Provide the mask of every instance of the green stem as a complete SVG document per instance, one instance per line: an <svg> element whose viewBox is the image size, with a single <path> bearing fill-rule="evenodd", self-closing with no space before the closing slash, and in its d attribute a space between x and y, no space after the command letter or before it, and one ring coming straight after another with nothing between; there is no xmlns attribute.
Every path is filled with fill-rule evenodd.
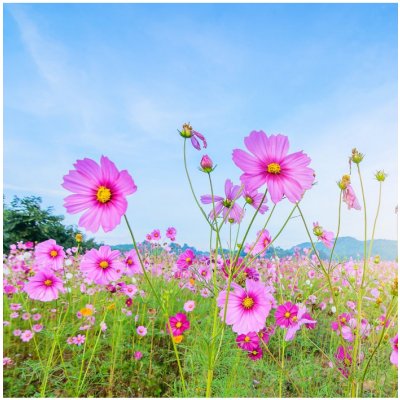
<svg viewBox="0 0 400 400"><path fill-rule="evenodd" d="M330 271L331 264L333 256L340 230L341 220L341 212L342 194L343 190L340 190L339 199L338 221L338 224L337 231L333 245L330 256L328 267L328 271Z"/></svg>

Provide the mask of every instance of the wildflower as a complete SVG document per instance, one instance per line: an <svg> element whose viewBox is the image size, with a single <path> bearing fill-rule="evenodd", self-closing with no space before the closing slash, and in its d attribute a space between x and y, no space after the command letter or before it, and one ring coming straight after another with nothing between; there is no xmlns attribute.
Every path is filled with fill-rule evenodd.
<svg viewBox="0 0 400 400"><path fill-rule="evenodd" d="M33 331L37 333L41 332L43 329L43 325L41 324L36 324L32 326Z"/></svg>
<svg viewBox="0 0 400 400"><path fill-rule="evenodd" d="M284 328L288 328L296 325L296 321L299 310L298 306L297 305L290 302L286 302L285 304L278 306L278 307L275 313L276 324L281 327Z"/></svg>
<svg viewBox="0 0 400 400"><path fill-rule="evenodd" d="M186 251L181 254L178 258L176 262L176 266L177 266L179 270L186 270L192 265L196 258L195 254L192 250L188 249Z"/></svg>
<svg viewBox="0 0 400 400"><path fill-rule="evenodd" d="M73 345L74 344L78 346L80 346L85 343L86 337L85 335L78 334L77 336L72 338Z"/></svg>
<svg viewBox="0 0 400 400"><path fill-rule="evenodd" d="M80 266L80 270L91 280L97 284L104 285L112 281L115 281L119 279L123 270L123 264L119 260L120 252L117 250L112 251L109 246L101 246L99 250L93 249L87 252L82 259Z"/></svg>
<svg viewBox="0 0 400 400"><path fill-rule="evenodd" d="M182 335L184 331L188 330L190 327L190 323L187 319L186 315L182 313L177 313L176 315L169 318L169 324L171 328L172 334L174 336L178 336ZM168 325L167 323L167 328L169 328Z"/></svg>
<svg viewBox="0 0 400 400"><path fill-rule="evenodd" d="M43 269L47 268L51 268L55 270L62 268L65 255L64 251L62 246L57 245L55 239L50 239L40 243L36 246L35 251L35 260L38 265Z"/></svg>
<svg viewBox="0 0 400 400"><path fill-rule="evenodd" d="M390 340L392 347L392 352L390 358L390 362L395 365L398 366L398 334L397 334Z"/></svg>
<svg viewBox="0 0 400 400"><path fill-rule="evenodd" d="M352 207L353 208L357 210L361 210L361 206L358 202L357 198L351 185L349 184L343 191L343 196L342 194L343 201L347 204L349 211Z"/></svg>
<svg viewBox="0 0 400 400"><path fill-rule="evenodd" d="M263 355L263 352L261 348L259 347L257 348L252 350L248 352L248 357L254 361L261 359Z"/></svg>
<svg viewBox="0 0 400 400"><path fill-rule="evenodd" d="M198 270L198 273L201 277L201 279L207 282L210 280L212 275L211 270L209 266L201 265Z"/></svg>
<svg viewBox="0 0 400 400"><path fill-rule="evenodd" d="M245 289L235 283L232 283L233 291L229 293L227 302L226 319L226 325L232 325L232 330L239 334L245 334L252 331L256 332L263 328L267 317L272 307L274 301L273 297L263 283L247 279ZM226 298L228 294L226 290L222 290L217 299L218 306L221 307L220 315L222 320L224 318Z"/></svg>
<svg viewBox="0 0 400 400"><path fill-rule="evenodd" d="M107 330L107 326L105 322L103 320L100 324L100 328L102 332L105 332Z"/></svg>
<svg viewBox="0 0 400 400"><path fill-rule="evenodd" d="M182 131L179 131L180 135L186 139L189 138L191 139L191 143L195 149L200 150L200 145L198 140L196 139L199 138L202 142L204 148L208 147L207 146L207 143L205 137L200 133L194 130L193 130L192 126L188 123L184 123L183 126Z"/></svg>
<svg viewBox="0 0 400 400"><path fill-rule="evenodd" d="M252 256L258 254L262 256L265 255L265 252L269 246L272 240L268 230L263 230L258 232L257 231L257 236L258 240L254 246L251 252Z"/></svg>
<svg viewBox="0 0 400 400"><path fill-rule="evenodd" d="M76 242L80 243L81 241L82 243L83 237L81 233L77 233L75 236L75 238Z"/></svg>
<svg viewBox="0 0 400 400"><path fill-rule="evenodd" d="M91 317L89 316L93 315L93 309L88 307L85 307L80 310L80 314L85 317Z"/></svg>
<svg viewBox="0 0 400 400"><path fill-rule="evenodd" d="M73 344L73 337L68 337L66 341L68 345L69 343L70 345Z"/></svg>
<svg viewBox="0 0 400 400"><path fill-rule="evenodd" d="M350 158L350 160L356 164L358 164L363 160L364 156L363 154L359 152L356 148L353 148L352 150L352 154Z"/></svg>
<svg viewBox="0 0 400 400"><path fill-rule="evenodd" d="M31 279L30 277L28 283L24 287L24 291L28 294L30 298L41 301L45 302L50 301L57 299L60 291L63 292L65 291L62 280L56 276L53 272L46 270L38 271Z"/></svg>
<svg viewBox="0 0 400 400"><path fill-rule="evenodd" d="M287 137L282 135L272 135L269 137L262 131L252 131L249 136L244 139L244 142L251 155L242 150L237 149L233 151L233 162L244 172L240 179L247 189L254 190L266 184L272 200L275 204L283 199L284 194L290 202L294 203L300 200L305 190L310 189L314 181L314 171L308 167L311 160L308 156L301 151L288 155L289 143Z"/></svg>
<svg viewBox="0 0 400 400"><path fill-rule="evenodd" d="M65 198L64 205L68 213L74 214L85 211L79 220L78 225L94 233L98 231L101 226L106 233L113 230L120 222L122 216L126 213L127 207L127 203L126 196L135 192L137 188L132 178L126 170L118 171L114 163L106 157L102 155L99 166L95 161L87 158L77 161L74 165L76 170L70 170L68 174L64 176L62 186L66 189L74 193Z"/></svg>
<svg viewBox="0 0 400 400"><path fill-rule="evenodd" d="M19 329L17 329L13 331L13 334L15 337L19 337L22 333L23 332Z"/></svg>
<svg viewBox="0 0 400 400"><path fill-rule="evenodd" d="M136 331L137 331L138 335L143 337L146 336L147 332L147 328L143 326L139 326Z"/></svg>
<svg viewBox="0 0 400 400"><path fill-rule="evenodd" d="M21 309L22 307L22 305L18 303L11 303L10 306L10 310L17 311Z"/></svg>
<svg viewBox="0 0 400 400"><path fill-rule="evenodd" d="M264 203L267 203L267 197L263 195L265 194L259 193L258 194L257 190L249 190L245 187L243 194L243 198L245 199L246 203L251 205L254 209L258 209L260 214L264 214L268 209L268 206ZM261 204L262 201L262 206Z"/></svg>
<svg viewBox="0 0 400 400"><path fill-rule="evenodd" d="M177 336L173 336L173 339L174 343L178 344L181 343L184 337L183 335L179 335Z"/></svg>
<svg viewBox="0 0 400 400"><path fill-rule="evenodd" d="M33 338L34 334L31 330L25 330L20 336L21 340L24 342L28 342Z"/></svg>
<svg viewBox="0 0 400 400"><path fill-rule="evenodd" d="M211 158L207 155L204 155L201 160L200 163L201 171L208 173L212 172L214 168L213 167L213 162Z"/></svg>
<svg viewBox="0 0 400 400"><path fill-rule="evenodd" d="M33 314L32 318L35 322L36 321L40 320L42 316L40 315L42 314L37 313L35 314Z"/></svg>
<svg viewBox="0 0 400 400"><path fill-rule="evenodd" d="M384 182L388 175L389 174L387 174L382 170L380 170L376 172L375 175L376 180L380 182Z"/></svg>
<svg viewBox="0 0 400 400"><path fill-rule="evenodd" d="M176 237L177 229L173 227L168 227L166 233L166 237L170 239L171 241L175 241Z"/></svg>
<svg viewBox="0 0 400 400"><path fill-rule="evenodd" d="M259 348L259 336L254 332L249 332L246 334L242 334L237 336L236 341L238 347L244 350L249 351Z"/></svg>
<svg viewBox="0 0 400 400"><path fill-rule="evenodd" d="M230 222L240 223L244 215L244 211L236 202L237 198L238 199L241 187L237 185L233 185L231 180L227 179L225 183L225 194L226 198L219 196L205 195L201 196L201 202L204 204L213 204L213 208L209 214L210 218L214 219L222 213L224 219L232 220Z"/></svg>
<svg viewBox="0 0 400 400"><path fill-rule="evenodd" d="M190 312L194 310L195 306L196 305L194 301L190 300L188 301L184 304L184 309L186 312Z"/></svg>
<svg viewBox="0 0 400 400"><path fill-rule="evenodd" d="M156 229L151 232L151 239L155 241L159 241L161 238L160 230Z"/></svg>
<svg viewBox="0 0 400 400"><path fill-rule="evenodd" d="M135 294L136 294L138 290L136 286L132 284L128 284L130 285L126 285L123 289L122 292L131 298L133 298Z"/></svg>
<svg viewBox="0 0 400 400"><path fill-rule="evenodd" d="M317 236L318 240L322 241L326 247L331 248L333 247L334 234L335 233L324 230L321 226L319 226L318 222L314 222L313 225L314 226L313 231L316 236Z"/></svg>
<svg viewBox="0 0 400 400"><path fill-rule="evenodd" d="M127 276L131 276L135 274L143 274L143 271L141 267L139 258L135 249L131 250L125 254L125 264L126 268L125 273Z"/></svg>
<svg viewBox="0 0 400 400"><path fill-rule="evenodd" d="M15 319L19 317L19 313L18 312L14 312L10 314L10 318Z"/></svg>
<svg viewBox="0 0 400 400"><path fill-rule="evenodd" d="M351 366L352 362L352 358L350 354L351 348L350 346L348 350L348 352L343 346L339 346L335 354L336 361L337 359L339 363L339 370L342 374L344 377L348 378L349 374L349 367Z"/></svg>
<svg viewBox="0 0 400 400"><path fill-rule="evenodd" d="M138 351L134 352L134 357L136 360L140 360L143 356L142 352Z"/></svg>
<svg viewBox="0 0 400 400"><path fill-rule="evenodd" d="M3 367L12 366L14 364L13 360L9 357L3 357Z"/></svg>

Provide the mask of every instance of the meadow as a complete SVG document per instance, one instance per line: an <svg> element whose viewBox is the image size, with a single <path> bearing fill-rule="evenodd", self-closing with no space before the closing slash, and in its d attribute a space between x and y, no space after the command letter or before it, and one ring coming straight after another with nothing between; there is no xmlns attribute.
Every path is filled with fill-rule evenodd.
<svg viewBox="0 0 400 400"><path fill-rule="evenodd" d="M358 197L351 186L351 180L362 179L361 168L364 156L354 148L349 156L354 169L338 179L338 225L335 232L326 231L318 222L308 223L300 208L305 191L311 197L316 174L309 166L311 159L301 151L288 155L289 142L286 136L252 132L244 141L247 150L234 149L233 162L244 172L237 186L227 179L223 196L215 195L212 181L213 161L205 154L198 165L210 183L210 194L196 195L186 161L188 144L199 150L208 146L205 137L186 123L179 132L184 142L184 166L194 201L210 230L208 255L201 255L192 250L172 251L171 243L179 240L179 233L173 226L164 231L156 228L138 243L126 216L127 198L138 189L128 171L119 171L113 162L103 156L99 163L89 159L79 160L64 178L63 188L73 193L64 199L67 213L82 213L78 226L89 232L110 231L123 222L132 240L132 249L123 253L106 245L82 251L82 234L76 236L76 246L66 249L51 238L40 243L16 242L4 257L3 276L3 339L4 397L397 397L397 293L397 261L383 261L371 251L379 212L381 189L387 177L383 170L376 173L379 200L371 236L365 238L363 258L343 260L335 256L335 243L340 234L341 205L363 214L366 204L363 191ZM311 248L298 248L291 257L265 256L294 214L302 219ZM268 222L280 201L292 202L293 208L278 232L268 232ZM321 259L315 245L319 240L330 252L329 259ZM248 233L256 218L263 226L254 238ZM244 213L252 215L249 225L241 227ZM229 234L230 249L223 248L222 236Z"/></svg>

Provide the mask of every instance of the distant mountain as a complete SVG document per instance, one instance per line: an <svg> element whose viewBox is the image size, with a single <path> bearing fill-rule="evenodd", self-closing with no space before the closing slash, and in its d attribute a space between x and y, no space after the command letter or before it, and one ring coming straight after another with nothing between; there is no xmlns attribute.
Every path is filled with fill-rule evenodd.
<svg viewBox="0 0 400 400"><path fill-rule="evenodd" d="M360 259L363 257L364 247L364 242L351 237L339 237L335 247L334 257L337 259L347 259L351 257L354 259ZM396 240L376 239L374 242L371 256L379 255L382 260L397 260L398 254L398 246ZM270 257L276 255L281 258L282 257L293 255L297 249L310 248L311 244L308 242L304 242L286 250L279 247L271 247L266 253L266 257ZM208 255L208 252L198 250L194 247L186 244L181 245L177 243L173 242L169 244L173 253L179 254L188 249L192 250L198 255ZM326 259L330 257L330 249L327 249L321 242L316 243L316 247L320 254L321 258ZM118 250L122 252L127 252L133 248L132 244L121 244L119 245L111 246L113 250ZM369 249L369 240L367 243L367 252ZM143 242L141 245L148 245L148 242ZM228 249L224 251L228 254ZM245 253L242 252L243 257Z"/></svg>

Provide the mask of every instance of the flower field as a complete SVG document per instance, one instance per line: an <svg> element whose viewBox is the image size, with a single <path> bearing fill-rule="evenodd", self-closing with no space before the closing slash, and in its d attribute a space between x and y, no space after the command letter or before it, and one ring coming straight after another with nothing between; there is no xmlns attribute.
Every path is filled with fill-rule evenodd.
<svg viewBox="0 0 400 400"><path fill-rule="evenodd" d="M374 225L368 228L363 257L343 260L334 254L339 235L342 205L364 217L366 203L363 190L356 194L351 183L357 179L363 189L362 165L365 156L354 148L349 159L352 168L338 179L338 224L334 232L324 229L318 222L310 223L301 208L302 197L311 196L316 177L309 158L302 150L289 154L289 139L282 135L267 135L261 131L253 131L244 140L245 149L234 149L232 160L243 173L237 185L227 178L223 190L214 191L212 176L215 166L210 157L203 154L199 166L209 184L209 193L197 195L186 162L189 151L207 148L206 138L187 124L179 131L184 143L184 166L194 203L210 230L208 254L171 245L181 239L177 228L155 229L138 242L126 215L129 197L139 190L129 172L120 170L104 155L99 162L89 159L78 160L64 177L65 207L68 213L81 214L78 225L84 232L111 231L121 223L125 224L133 247L124 253L107 245L82 251L82 235L76 235L76 247L65 248L51 238L40 243L22 242L14 243L4 257L3 276L4 397L397 397L398 355L397 261L381 261L378 254L372 254L372 245L379 214L381 191L387 177L383 170L376 173L378 204ZM279 258L268 253L293 216L301 218L306 239L312 248L297 248L293 255ZM268 222L281 202L290 202L293 208L277 232L268 231ZM329 257L323 260L315 245L320 241L329 252ZM232 232L228 248L223 248L224 238ZM249 232L253 225L262 227L255 236ZM243 223L246 212L252 217L248 225Z"/></svg>

